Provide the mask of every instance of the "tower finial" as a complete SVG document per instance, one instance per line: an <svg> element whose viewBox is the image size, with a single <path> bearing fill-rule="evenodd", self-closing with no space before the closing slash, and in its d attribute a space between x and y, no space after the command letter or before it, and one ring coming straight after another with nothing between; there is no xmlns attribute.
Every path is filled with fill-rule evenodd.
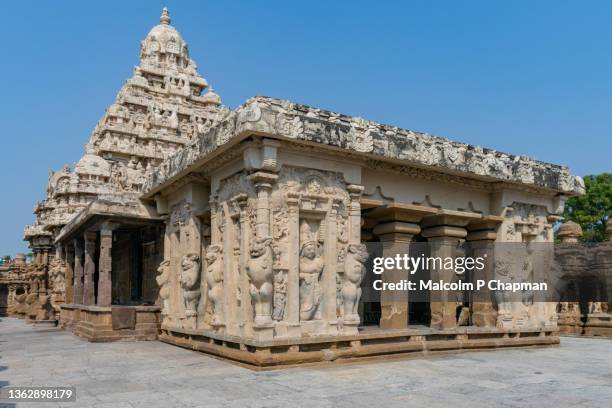
<svg viewBox="0 0 612 408"><path fill-rule="evenodd" d="M165 25L169 25L171 23L171 19L168 10L168 8L164 6L162 12L160 19L160 23Z"/></svg>

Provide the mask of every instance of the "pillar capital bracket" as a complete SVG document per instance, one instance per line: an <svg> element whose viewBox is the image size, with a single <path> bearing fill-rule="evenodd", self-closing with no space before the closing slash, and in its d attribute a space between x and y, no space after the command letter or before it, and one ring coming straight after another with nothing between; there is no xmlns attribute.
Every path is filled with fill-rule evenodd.
<svg viewBox="0 0 612 408"><path fill-rule="evenodd" d="M462 239L467 236L467 230L464 228L446 225L442 225L423 229L421 235L429 239L441 238Z"/></svg>

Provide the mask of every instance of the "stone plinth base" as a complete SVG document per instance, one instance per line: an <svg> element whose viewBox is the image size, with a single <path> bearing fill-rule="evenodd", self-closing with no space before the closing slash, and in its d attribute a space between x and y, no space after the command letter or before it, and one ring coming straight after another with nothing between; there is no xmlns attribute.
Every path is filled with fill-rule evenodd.
<svg viewBox="0 0 612 408"><path fill-rule="evenodd" d="M563 319L561 316L558 322L559 332L562 334L582 336L589 336L612 337L612 314L606 313L595 313L573 319Z"/></svg>
<svg viewBox="0 0 612 408"><path fill-rule="evenodd" d="M584 335L589 336L593 336L612 337L612 314L606 313L598 313L596 314L591 314L587 315L587 320L584 326Z"/></svg>
<svg viewBox="0 0 612 408"><path fill-rule="evenodd" d="M557 325L561 334L580 335L583 333L583 323L581 319L580 315L568 315L560 314L557 323Z"/></svg>
<svg viewBox="0 0 612 408"><path fill-rule="evenodd" d="M104 307L69 304L61 305L60 326L64 328L69 329L75 334L91 342L105 342L131 340L156 340L158 334L160 322L160 306L121 306L122 309L134 309L135 315L134 327L113 328L113 311L114 307Z"/></svg>
<svg viewBox="0 0 612 408"><path fill-rule="evenodd" d="M58 325L58 321L54 319L50 320L29 320L26 322L37 326L45 326L54 327Z"/></svg>
<svg viewBox="0 0 612 408"><path fill-rule="evenodd" d="M230 336L220 335L209 331L173 328L163 325L159 337L161 341L197 351L201 351L256 367L269 367L365 358L396 356L422 356L434 353L465 350L491 349L504 347L551 346L560 344L557 328L542 328L507 330L492 328L464 327L446 330L422 329L386 330L372 330L353 335L325 336L297 339L278 339L271 341L251 341Z"/></svg>

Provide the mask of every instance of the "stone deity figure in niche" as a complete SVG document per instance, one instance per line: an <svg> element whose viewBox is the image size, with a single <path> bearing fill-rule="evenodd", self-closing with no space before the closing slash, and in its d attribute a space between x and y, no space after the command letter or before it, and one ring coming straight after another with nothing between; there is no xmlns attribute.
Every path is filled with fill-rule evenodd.
<svg viewBox="0 0 612 408"><path fill-rule="evenodd" d="M344 264L344 277L341 290L342 294L344 313L344 322L359 322L358 307L362 290L360 286L365 274L365 268L364 264L368 257L368 254L365 245L361 244L353 244L348 246Z"/></svg>
<svg viewBox="0 0 612 408"><path fill-rule="evenodd" d="M182 289L185 309L187 317L194 317L197 313L197 307L201 294L199 284L200 257L196 254L191 253L183 256L181 261L180 284Z"/></svg>
<svg viewBox="0 0 612 408"><path fill-rule="evenodd" d="M251 296L254 303L255 315L254 322L256 326L262 326L269 325L273 322L271 317L272 311L273 287L273 257L270 237L256 237L253 242L250 251L250 258L247 262L247 272L251 285Z"/></svg>
<svg viewBox="0 0 612 408"><path fill-rule="evenodd" d="M219 326L223 324L222 320L223 312L223 275L222 248L218 244L209 246L205 256L207 261L206 276L205 280L208 286L208 300L210 301L212 317L211 318L211 325L215 326Z"/></svg>
<svg viewBox="0 0 612 408"><path fill-rule="evenodd" d="M324 261L320 253L315 234L311 232L309 224L303 220L300 230L300 236L301 242L299 266L299 277L300 315L300 320L306 321L321 318L320 305L322 290L320 284L320 280L324 265Z"/></svg>
<svg viewBox="0 0 612 408"><path fill-rule="evenodd" d="M158 274L156 277L156 281L159 287L159 298L162 304L162 314L167 314L169 313L170 281L170 260L163 260L160 264L157 270Z"/></svg>
<svg viewBox="0 0 612 408"><path fill-rule="evenodd" d="M282 271L276 273L274 280L274 302L273 319L277 321L281 321L284 316L286 303L287 281L285 275Z"/></svg>

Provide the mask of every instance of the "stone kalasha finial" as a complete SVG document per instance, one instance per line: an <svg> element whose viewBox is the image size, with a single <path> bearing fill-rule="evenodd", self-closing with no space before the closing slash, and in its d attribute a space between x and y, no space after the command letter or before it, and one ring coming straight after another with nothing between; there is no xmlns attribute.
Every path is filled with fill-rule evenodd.
<svg viewBox="0 0 612 408"><path fill-rule="evenodd" d="M167 7L164 7L160 18L160 23L166 25L170 25L171 21Z"/></svg>
<svg viewBox="0 0 612 408"><path fill-rule="evenodd" d="M581 226L575 222L571 221L567 221L561 225L558 232L558 236L560 237L562 242L567 243L574 243L578 241L578 238L582 237L583 233Z"/></svg>

